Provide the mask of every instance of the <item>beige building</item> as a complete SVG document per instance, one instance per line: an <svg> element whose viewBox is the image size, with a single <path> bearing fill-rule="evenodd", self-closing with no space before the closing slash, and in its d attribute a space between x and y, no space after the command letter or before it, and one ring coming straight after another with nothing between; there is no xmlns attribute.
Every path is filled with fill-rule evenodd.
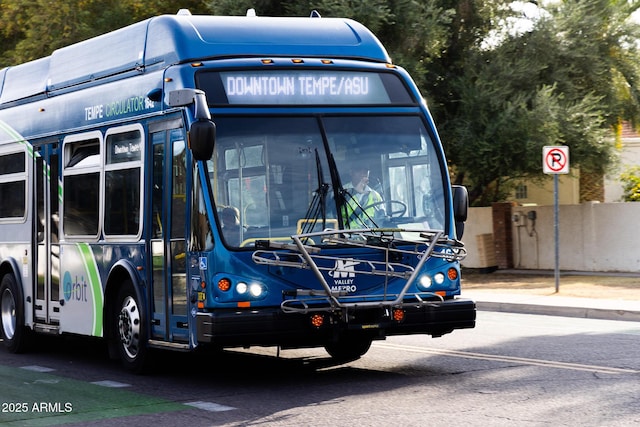
<svg viewBox="0 0 640 427"><path fill-rule="evenodd" d="M554 205L554 180L553 175L546 175L542 173L542 164L540 173L543 178L541 182L522 180L516 186L514 191L511 196L511 201L523 206L536 205ZM572 168L570 174L559 175L559 183L558 200L559 204L578 204L580 196L579 175L579 169Z"/></svg>

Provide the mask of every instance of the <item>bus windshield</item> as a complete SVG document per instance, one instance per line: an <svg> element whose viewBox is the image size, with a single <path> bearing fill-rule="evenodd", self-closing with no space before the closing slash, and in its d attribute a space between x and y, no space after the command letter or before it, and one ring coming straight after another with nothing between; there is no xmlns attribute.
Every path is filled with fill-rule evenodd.
<svg viewBox="0 0 640 427"><path fill-rule="evenodd" d="M291 235L333 229L355 229L393 227L420 229L443 230L445 226L443 169L432 141L420 116L367 115L363 116L283 117L218 117L216 146L209 167L215 202L226 244L233 247L252 247L260 239L288 241Z"/></svg>

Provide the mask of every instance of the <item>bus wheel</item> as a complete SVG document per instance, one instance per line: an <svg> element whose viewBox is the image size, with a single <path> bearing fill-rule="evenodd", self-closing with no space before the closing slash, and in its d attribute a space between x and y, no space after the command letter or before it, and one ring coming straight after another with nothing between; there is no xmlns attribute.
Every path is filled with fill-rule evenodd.
<svg viewBox="0 0 640 427"><path fill-rule="evenodd" d="M123 285L119 292L115 308L114 325L120 358L125 368L134 372L140 373L144 370L148 351L146 343L146 336L145 323L140 308L140 304L136 296L132 283L128 280Z"/></svg>
<svg viewBox="0 0 640 427"><path fill-rule="evenodd" d="M326 345L325 349L333 359L342 362L347 362L359 359L362 356L368 351L372 343L372 339L368 337L361 337L349 336L347 337L342 337L336 341Z"/></svg>
<svg viewBox="0 0 640 427"><path fill-rule="evenodd" d="M0 329L6 348L13 353L22 353L27 347L30 330L25 326L24 309L24 303L20 295L17 283L11 274L5 274L0 283Z"/></svg>

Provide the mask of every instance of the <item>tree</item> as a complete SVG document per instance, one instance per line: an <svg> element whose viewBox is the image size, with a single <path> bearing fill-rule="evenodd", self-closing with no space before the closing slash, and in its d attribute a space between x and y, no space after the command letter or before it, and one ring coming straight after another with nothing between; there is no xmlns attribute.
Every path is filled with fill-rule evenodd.
<svg viewBox="0 0 640 427"><path fill-rule="evenodd" d="M635 83L639 76L637 50L633 41L639 29L628 18L637 7L623 1L598 0L593 2L567 1L561 2L549 9L530 31L523 34L506 35L504 41L490 49L476 48L468 49L459 75L452 78L450 88L453 102L442 99L436 104L443 108L434 115L440 120L442 136L457 175L456 180L470 186L470 199L479 206L503 199L510 189L509 184L514 178L540 177L540 155L544 145L567 145L571 148L572 165L581 167L581 173L603 173L612 160L614 145L610 140L612 127L622 119L637 120L640 111Z"/></svg>
<svg viewBox="0 0 640 427"><path fill-rule="evenodd" d="M620 178L623 183L623 200L627 202L636 202L640 201L640 167L636 166L627 168L620 176Z"/></svg>
<svg viewBox="0 0 640 427"><path fill-rule="evenodd" d="M462 75L452 79L451 87L458 99L451 119L443 123L441 129L446 148L455 169L457 182L469 185L471 200L482 206L503 199L511 189L509 184L517 178L541 176L541 152L544 145L570 145L573 163L588 162L595 155L604 162L609 158L612 145L605 143L607 133L601 107L601 97L587 93L581 98L570 98L558 88L560 82L544 77L562 62L562 57L552 57L558 53L545 54L553 44L552 33L539 31L508 40L492 51L479 51L469 56Z"/></svg>
<svg viewBox="0 0 640 427"><path fill-rule="evenodd" d="M0 0L0 42L4 48L0 54L0 67L17 64L49 55L56 49L124 26L163 13L175 14L177 10L174 2L166 0L60 0L53 2L46 0ZM181 1L182 7L190 8L193 13L207 13L206 2L193 0Z"/></svg>

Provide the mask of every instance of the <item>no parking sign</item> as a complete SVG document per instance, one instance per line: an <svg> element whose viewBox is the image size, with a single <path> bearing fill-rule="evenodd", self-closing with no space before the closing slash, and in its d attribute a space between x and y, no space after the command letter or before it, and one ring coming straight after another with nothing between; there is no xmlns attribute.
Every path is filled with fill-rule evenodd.
<svg viewBox="0 0 640 427"><path fill-rule="evenodd" d="M554 175L554 220L555 250L555 283L556 293L559 292L559 280L560 276L559 271L559 204L558 196L559 190L559 174L569 174L569 146L543 146L543 173Z"/></svg>
<svg viewBox="0 0 640 427"><path fill-rule="evenodd" d="M569 173L569 146L543 146L543 172L546 174L565 174Z"/></svg>

